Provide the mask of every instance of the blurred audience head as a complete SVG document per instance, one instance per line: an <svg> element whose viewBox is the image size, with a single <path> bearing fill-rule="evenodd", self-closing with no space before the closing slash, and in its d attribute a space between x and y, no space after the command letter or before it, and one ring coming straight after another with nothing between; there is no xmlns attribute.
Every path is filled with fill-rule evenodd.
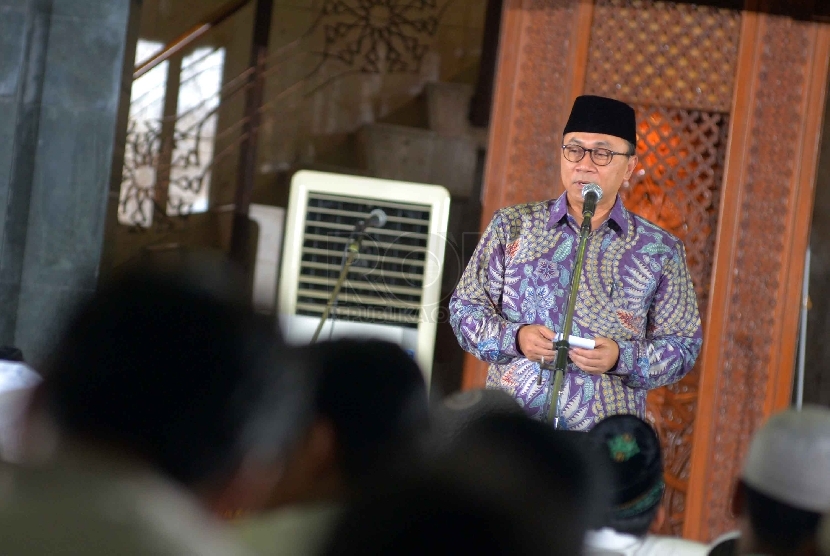
<svg viewBox="0 0 830 556"><path fill-rule="evenodd" d="M484 555L571 555L580 553L585 533L602 515L600 494L605 480L592 463L589 452L577 437L580 433L553 430L550 426L521 415L500 414L482 417L460 432L452 444L422 469L414 469L411 474L385 488L375 490L348 511L332 539L327 555L374 554L474 553Z"/></svg>
<svg viewBox="0 0 830 556"><path fill-rule="evenodd" d="M830 409L806 405L801 411L789 410L773 415L753 437L733 499L733 512L737 515L741 535L739 545L739 554L802 555L817 554L816 535L822 515L830 510Z"/></svg>
<svg viewBox="0 0 830 556"><path fill-rule="evenodd" d="M660 442L656 432L648 423L633 415L615 415L600 421L587 435L599 459L610 472L610 508L604 525L618 532L639 537L645 536L660 512L662 496L665 488Z"/></svg>
<svg viewBox="0 0 830 556"><path fill-rule="evenodd" d="M483 488L504 500L513 507L523 506L522 518L541 536L540 542L563 548L567 554L580 553L585 531L599 525L604 511L604 493L607 488L607 477L602 468L597 465L584 441L584 433L554 430L550 425L519 415L500 414L482 417L465 429L457 438L448 453L440 458L438 464L464 483Z"/></svg>
<svg viewBox="0 0 830 556"><path fill-rule="evenodd" d="M428 426L427 390L423 376L414 359L395 344L384 341L351 339L325 342L298 349L311 378L314 416L310 425L293 448L283 477L273 495L271 503L273 507L313 501L340 501L361 490L366 481L373 481L390 470Z"/></svg>
<svg viewBox="0 0 830 556"><path fill-rule="evenodd" d="M19 348L9 345L5 345L0 347L0 361L20 362L24 361L23 353Z"/></svg>
<svg viewBox="0 0 830 556"><path fill-rule="evenodd" d="M503 390L493 389L476 389L456 393L446 397L439 402L432 405L430 410L432 447L439 450L448 448L466 429L479 420L486 417L496 415L524 415L524 411L512 396Z"/></svg>
<svg viewBox="0 0 830 556"><path fill-rule="evenodd" d="M132 266L101 287L75 314L44 369L45 381L36 396L33 420L48 420L57 432L59 448L104 454L145 464L185 486L213 511L222 512L262 503L263 488L274 484L273 470L304 421L308 403L301 375L291 362L272 322L251 312L239 274L219 259L194 254L171 262Z"/></svg>
<svg viewBox="0 0 830 556"><path fill-rule="evenodd" d="M409 478L376 490L349 508L331 536L327 549L321 553L325 556L418 556L428 554L474 554L478 556L569 556L579 552L569 552L571 532L566 530L558 520L552 519L541 529L534 529L542 522L534 504L520 504L516 498L504 498L486 484L465 483L446 476L434 475L429 477ZM561 544L553 541L556 531L564 535Z"/></svg>

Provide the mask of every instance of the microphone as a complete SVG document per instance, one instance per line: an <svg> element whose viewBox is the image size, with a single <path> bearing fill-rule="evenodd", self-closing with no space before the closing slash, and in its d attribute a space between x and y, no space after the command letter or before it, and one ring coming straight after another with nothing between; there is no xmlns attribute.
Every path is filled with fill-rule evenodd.
<svg viewBox="0 0 830 556"><path fill-rule="evenodd" d="M582 191L582 196L584 201L583 206L583 218L592 218L595 212L597 202L602 199L603 193L601 187L597 184L592 182L583 186Z"/></svg>
<svg viewBox="0 0 830 556"><path fill-rule="evenodd" d="M387 221L387 215L381 208L376 208L369 213L368 218L359 220L355 225L353 233L362 233L367 227L383 227Z"/></svg>

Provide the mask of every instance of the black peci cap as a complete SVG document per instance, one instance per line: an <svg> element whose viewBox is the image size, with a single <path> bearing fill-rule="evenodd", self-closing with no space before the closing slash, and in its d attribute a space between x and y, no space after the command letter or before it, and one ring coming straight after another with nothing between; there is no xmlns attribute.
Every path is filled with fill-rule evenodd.
<svg viewBox="0 0 830 556"><path fill-rule="evenodd" d="M633 144L637 143L636 130L636 120L634 108L625 103L611 98L589 95L583 95L575 99L570 116L564 130L563 135L573 132L599 133L619 137Z"/></svg>

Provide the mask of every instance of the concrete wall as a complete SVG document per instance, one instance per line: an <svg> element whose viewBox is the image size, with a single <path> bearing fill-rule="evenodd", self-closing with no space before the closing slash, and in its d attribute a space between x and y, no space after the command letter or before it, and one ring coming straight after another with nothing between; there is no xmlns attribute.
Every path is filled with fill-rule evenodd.
<svg viewBox="0 0 830 556"><path fill-rule="evenodd" d="M40 359L54 339L65 310L93 290L97 282L120 90L131 10L136 2L112 2L108 0L0 0L0 200L0 342L18 345L30 361Z"/></svg>

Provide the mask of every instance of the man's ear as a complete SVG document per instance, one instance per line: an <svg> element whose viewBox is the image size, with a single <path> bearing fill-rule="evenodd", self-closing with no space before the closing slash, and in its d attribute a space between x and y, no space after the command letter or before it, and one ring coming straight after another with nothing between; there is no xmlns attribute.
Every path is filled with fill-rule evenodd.
<svg viewBox="0 0 830 556"><path fill-rule="evenodd" d="M267 509L274 509L284 506L305 502L311 499L327 498L331 496L339 484L340 476L337 439L335 430L330 420L318 416L305 431L288 455L283 473L272 491L267 504Z"/></svg>
<svg viewBox="0 0 830 556"><path fill-rule="evenodd" d="M625 181L629 180L638 163L638 158L636 154L630 157L627 164L626 172L624 178Z"/></svg>
<svg viewBox="0 0 830 556"><path fill-rule="evenodd" d="M238 466L230 479L223 486L209 485L203 490L202 502L211 513L221 518L231 518L260 510L266 505L273 490L283 473L282 465L273 462L267 463L250 455Z"/></svg>
<svg viewBox="0 0 830 556"><path fill-rule="evenodd" d="M306 442L306 446L308 457L307 463L314 466L315 470L323 469L328 470L337 465L337 454L338 448L336 434L334 427L330 420L323 418L317 418L310 428Z"/></svg>

